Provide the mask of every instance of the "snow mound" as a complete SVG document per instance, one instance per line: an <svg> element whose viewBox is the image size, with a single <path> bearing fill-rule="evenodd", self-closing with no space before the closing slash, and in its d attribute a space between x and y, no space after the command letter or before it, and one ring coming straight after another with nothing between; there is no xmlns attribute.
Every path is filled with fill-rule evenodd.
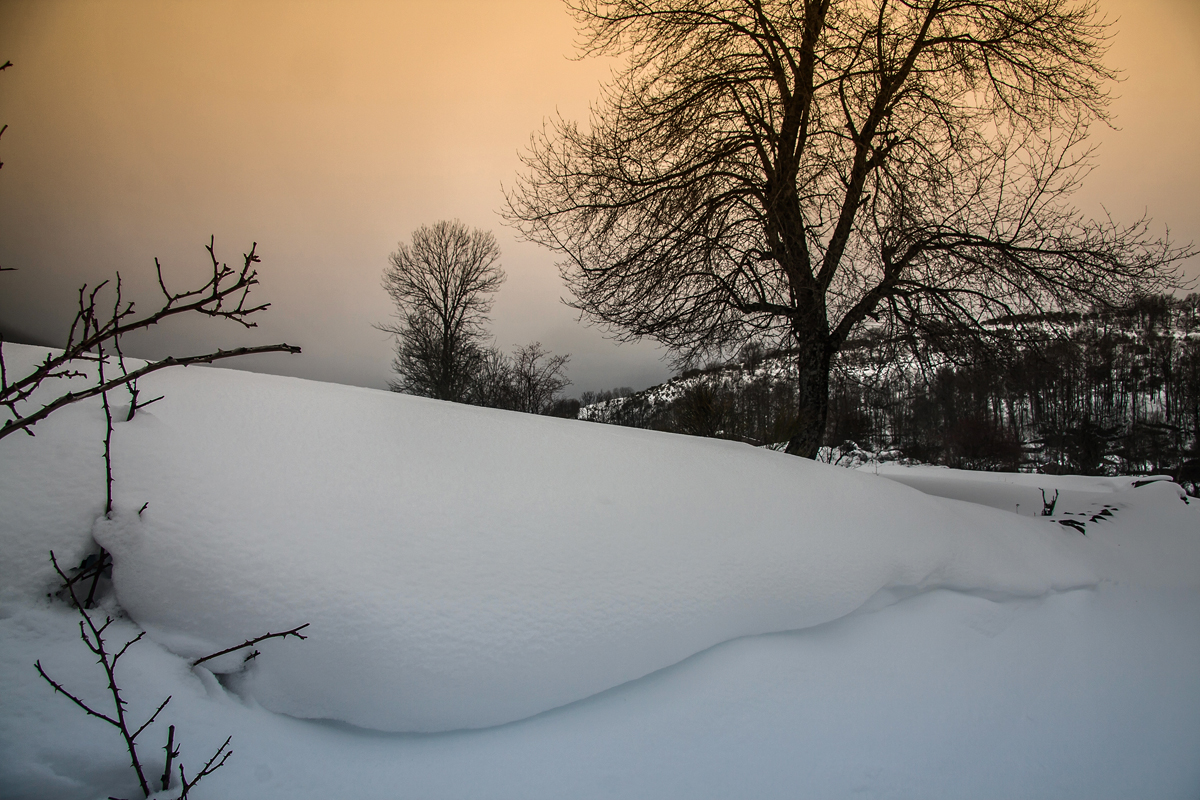
<svg viewBox="0 0 1200 800"><path fill-rule="evenodd" d="M1027 516L1041 516L1049 502L1055 510L1076 506L1155 482L1163 483L1170 493L1181 499L1185 497L1184 490L1167 475L1107 477L1103 476L1051 475L1032 473L986 473L935 466L911 466L896 464L871 464L858 467L860 471L869 472L915 488L927 494L989 506Z"/></svg>
<svg viewBox="0 0 1200 800"><path fill-rule="evenodd" d="M242 670L225 681L272 711L390 731L434 731L491 726L522 718L590 696L740 636L812 627L849 614L870 601L944 588L991 597L1032 597L1096 583L1077 533L1054 523L927 495L892 481L736 444L463 406L377 391L195 366L156 374L142 382L143 395L166 397L115 428L116 511L91 532L115 557L113 578L119 602L154 639L184 657L200 656L262 633L310 623L307 642L269 641L244 669L236 657L215 669ZM100 440L103 422L94 407L40 423L36 440L0 443L0 507L19 509L29 485L59 481L76 486L91 469L103 477L95 457L44 442ZM23 528L0 527L5 552L24 565L53 540L34 513L21 513ZM70 499L50 521L59 527L96 507Z"/></svg>

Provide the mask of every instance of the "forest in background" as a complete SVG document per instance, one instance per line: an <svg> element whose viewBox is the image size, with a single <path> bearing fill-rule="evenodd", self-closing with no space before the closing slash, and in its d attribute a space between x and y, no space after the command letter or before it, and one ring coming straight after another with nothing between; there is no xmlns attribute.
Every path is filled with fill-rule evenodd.
<svg viewBox="0 0 1200 800"><path fill-rule="evenodd" d="M890 340L868 333L838 355L832 382L823 456L831 461L850 453L869 453L889 459L970 469L1099 475L1169 473L1194 482L1195 465L1184 466L1200 454L1200 293L1181 299L1163 295L1141 296L1121 309L991 320L983 324L983 336L949 332L938 340ZM667 383L638 392L623 389L582 395L577 417L591 421L738 440L759 446L783 443L798 424L795 373L787 352L750 345L731 361L688 370ZM559 408L555 411L566 416L575 409Z"/></svg>

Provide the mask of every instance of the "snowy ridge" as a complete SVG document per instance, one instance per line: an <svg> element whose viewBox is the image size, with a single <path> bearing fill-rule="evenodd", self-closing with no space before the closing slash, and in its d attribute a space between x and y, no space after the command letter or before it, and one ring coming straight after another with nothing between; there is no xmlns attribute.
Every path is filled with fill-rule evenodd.
<svg viewBox="0 0 1200 800"><path fill-rule="evenodd" d="M879 477L824 466L744 445L470 407L381 392L229 370L192 368L156 374L142 389L167 397L115 429L116 513L92 531L115 558L114 583L120 604L159 643L189 658L237 643L252 634L310 622L310 638L300 648L274 644L228 683L267 708L300 717L331 718L384 731L434 731L498 725L575 701L671 665L721 642L748 635L806 628L850 614L876 595L901 596L942 588L991 597L1028 597L1095 584L1097 577L1079 551L1083 537L1050 522L936 498ZM0 506L14 508L32 483L83 485L97 472L96 454L64 443L100 439L103 424L94 406L40 424L37 439L9 441L0 473ZM2 531L14 563L36 564L58 533L39 531L37 514L26 514L22 534ZM96 517L96 504L73 496L60 504L65 518ZM28 578L4 574L9 588Z"/></svg>

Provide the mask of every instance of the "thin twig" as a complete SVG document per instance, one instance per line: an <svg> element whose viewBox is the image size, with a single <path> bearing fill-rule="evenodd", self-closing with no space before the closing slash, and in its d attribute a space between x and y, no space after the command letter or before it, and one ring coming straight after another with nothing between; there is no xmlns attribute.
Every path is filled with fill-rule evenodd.
<svg viewBox="0 0 1200 800"><path fill-rule="evenodd" d="M99 581L107 567L111 566L111 555L101 547L100 557L95 567L92 571L92 580L87 597L85 601L85 607L90 608L94 606L94 600Z"/></svg>
<svg viewBox="0 0 1200 800"><path fill-rule="evenodd" d="M237 646L228 648L193 661L191 665L193 667L220 656L253 646L258 643L273 638L284 638L290 636L294 636L302 640L308 637L298 632L310 626L310 623L306 623L297 627L287 631L276 633L269 633L247 641Z"/></svg>
<svg viewBox="0 0 1200 800"><path fill-rule="evenodd" d="M55 691L60 692L91 716L101 719L115 726L119 727L120 723L106 715L93 709L80 699L66 690L63 686L53 679L49 677L41 665L39 659L35 664L35 668L39 674L45 680L53 687Z"/></svg>
<svg viewBox="0 0 1200 800"><path fill-rule="evenodd" d="M65 590L67 587L86 579L93 577L102 572L110 566L109 560L109 555L105 549L101 548L100 553L94 556L89 556L81 566L72 570L79 570L77 574L67 580L63 585L60 590ZM94 558L96 559L92 564L87 563Z"/></svg>
<svg viewBox="0 0 1200 800"><path fill-rule="evenodd" d="M168 696L160 705L147 721L133 734L133 738L135 738L147 728L156 719L159 714L171 700L172 696ZM172 729L175 726L171 726Z"/></svg>
<svg viewBox="0 0 1200 800"><path fill-rule="evenodd" d="M301 353L301 348L283 343L274 345L236 348L232 350L219 350L213 353L180 358L170 357L146 365L142 368L81 391L67 393L48 404L38 411L30 415L7 421L0 428L0 439L19 430L27 429L45 418L58 409L75 402L92 397L156 371L174 366L186 366L199 363L210 363L219 360L253 354L273 352Z"/></svg>
<svg viewBox="0 0 1200 800"><path fill-rule="evenodd" d="M222 766L232 754L232 750L226 750L231 740L230 735L207 762L202 770L189 782L186 778L183 765L179 764L179 769L182 786L182 791L178 800L186 800L189 792L204 777L214 772ZM214 761L225 752L219 763L213 766Z"/></svg>
<svg viewBox="0 0 1200 800"><path fill-rule="evenodd" d="M106 482L106 494L105 517L111 516L112 511L112 501L113 479L111 453L111 448L113 429L113 420L107 391L103 391L101 395L106 424L106 428L104 440L104 455ZM104 368L105 360L102 345L99 352L98 369L98 380L102 386L105 382Z"/></svg>

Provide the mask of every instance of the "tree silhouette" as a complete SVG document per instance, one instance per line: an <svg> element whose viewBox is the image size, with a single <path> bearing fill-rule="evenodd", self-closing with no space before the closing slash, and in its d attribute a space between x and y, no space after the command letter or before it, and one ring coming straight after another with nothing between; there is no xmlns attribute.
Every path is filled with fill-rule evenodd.
<svg viewBox="0 0 1200 800"><path fill-rule="evenodd" d="M527 170L507 193L507 217L529 239L558 250L575 308L630 338L651 337L667 344L684 364L758 339L796 353L798 406L788 452L813 458L826 430L832 357L867 326L891 334L988 333L979 323L987 318L1108 304L1177 284L1176 262L1193 252L1152 236L1145 219L1129 225L1085 219L1066 202L1089 167L1088 125L1107 120L1106 26L1091 1L1045 0L579 0L569 3L584 37L583 54L627 57L585 126L559 119L535 136L524 158Z"/></svg>
<svg viewBox="0 0 1200 800"><path fill-rule="evenodd" d="M411 244L400 243L384 275L384 287L397 305L398 324L378 327L397 336L397 355L393 366L400 378L392 384L392 390L458 402L467 400L472 377L479 371L485 348L487 315L491 308L491 298L506 278L497 263L501 253L492 233L469 228L457 221L440 221L431 226L422 226L413 233Z"/></svg>

